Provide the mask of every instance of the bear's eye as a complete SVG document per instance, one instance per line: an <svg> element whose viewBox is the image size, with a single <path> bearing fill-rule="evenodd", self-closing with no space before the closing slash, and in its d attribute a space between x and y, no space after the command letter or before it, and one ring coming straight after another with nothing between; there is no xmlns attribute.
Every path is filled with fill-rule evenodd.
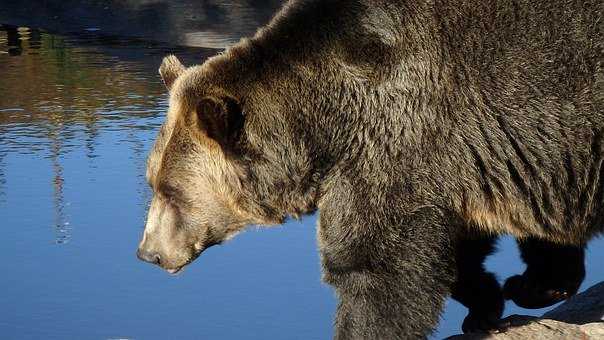
<svg viewBox="0 0 604 340"><path fill-rule="evenodd" d="M158 190L164 198L168 201L173 204L176 204L181 196L180 195L180 190L169 184L165 183L160 183L158 189Z"/></svg>

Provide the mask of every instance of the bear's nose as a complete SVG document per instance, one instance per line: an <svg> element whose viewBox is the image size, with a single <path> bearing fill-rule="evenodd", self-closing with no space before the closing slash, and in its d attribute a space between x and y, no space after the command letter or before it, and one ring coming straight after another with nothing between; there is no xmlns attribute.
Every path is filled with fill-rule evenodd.
<svg viewBox="0 0 604 340"><path fill-rule="evenodd" d="M141 260L150 263L155 264L159 264L160 262L160 255L156 252L149 252L139 248L137 251L137 257Z"/></svg>

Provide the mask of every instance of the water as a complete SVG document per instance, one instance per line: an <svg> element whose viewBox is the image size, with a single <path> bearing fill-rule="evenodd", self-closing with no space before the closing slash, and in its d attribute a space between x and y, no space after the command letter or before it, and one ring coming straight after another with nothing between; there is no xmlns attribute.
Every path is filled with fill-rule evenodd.
<svg viewBox="0 0 604 340"><path fill-rule="evenodd" d="M41 27L54 32L92 32L101 34L133 37L181 45L218 48L222 48L238 41L240 37L252 35L257 28L265 24L283 1L279 0L182 0L178 1L164 0L97 0L93 1L67 0L22 1L0 0L0 22L6 24L36 27Z"/></svg>
<svg viewBox="0 0 604 340"><path fill-rule="evenodd" d="M198 63L219 51L214 49L174 47L157 37L145 38L142 31L109 38L93 30L82 30L75 34L53 34L25 27L1 26L0 34L0 226L3 232L0 242L0 338L7 339L327 339L332 336L332 320L336 302L333 290L320 282L320 266L316 248L314 216L276 228L248 231L223 246L211 248L179 276L172 277L156 267L137 261L135 252L143 226L146 208L151 195L144 181L145 158L163 118L168 98L156 70L164 54L175 53L187 64ZM501 244L501 252L487 263L502 279L523 269L512 241L506 238ZM466 309L450 300L435 339L458 333ZM600 239L589 249L587 278L583 288L604 279L602 264L603 243ZM522 310L508 303L507 313L540 314L544 311ZM220 38L220 44L228 45L232 38ZM237 31L222 34L228 37L244 33Z"/></svg>

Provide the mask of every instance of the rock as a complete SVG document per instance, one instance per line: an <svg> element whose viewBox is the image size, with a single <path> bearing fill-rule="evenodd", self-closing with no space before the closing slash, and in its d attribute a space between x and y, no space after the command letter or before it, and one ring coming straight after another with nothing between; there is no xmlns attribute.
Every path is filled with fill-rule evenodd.
<svg viewBox="0 0 604 340"><path fill-rule="evenodd" d="M600 322L596 323L591 323L583 325L580 326L581 330L589 337L587 338L600 339L604 339L604 324Z"/></svg>
<svg viewBox="0 0 604 340"><path fill-rule="evenodd" d="M503 324L510 325L498 333L487 334L483 333L471 333L449 337L447 340L504 340L529 339L533 340L604 339L604 281L571 298L561 305L546 313L541 318L531 316L513 315L504 319Z"/></svg>
<svg viewBox="0 0 604 340"><path fill-rule="evenodd" d="M473 333L453 336L446 339L448 340L516 340L520 339L545 340L589 339L586 334L579 325L568 324L563 322L535 317L519 315L513 315L502 320L510 326L502 332L492 334L478 333Z"/></svg>
<svg viewBox="0 0 604 340"><path fill-rule="evenodd" d="M604 282L601 282L581 293L570 298L564 303L558 307L544 314L542 317L574 324L584 324L594 322L600 322L604 321Z"/></svg>

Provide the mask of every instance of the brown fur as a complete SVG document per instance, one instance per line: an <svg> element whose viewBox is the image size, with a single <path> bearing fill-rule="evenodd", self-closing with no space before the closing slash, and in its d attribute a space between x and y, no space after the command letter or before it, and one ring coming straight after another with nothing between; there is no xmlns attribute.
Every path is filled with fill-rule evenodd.
<svg viewBox="0 0 604 340"><path fill-rule="evenodd" d="M604 194L603 166L604 100L602 9L601 1L453 1L301 0L288 2L267 27L200 66L183 69L174 57L168 57L159 70L170 92L170 110L149 158L148 179L156 194L140 249L159 254L161 266L174 271L191 262L203 249L231 237L249 224L279 224L285 217L320 211L318 237L326 281L334 286L341 300L336 319L336 338L412 338L425 336L435 326L444 298L453 288L457 273L467 273L459 259L467 259L456 246L470 234L485 237L508 233L520 238L535 238L582 247L602 230ZM485 277L496 293L498 286L492 277ZM478 254L489 254L487 243ZM473 270L482 272L481 259Z"/></svg>

